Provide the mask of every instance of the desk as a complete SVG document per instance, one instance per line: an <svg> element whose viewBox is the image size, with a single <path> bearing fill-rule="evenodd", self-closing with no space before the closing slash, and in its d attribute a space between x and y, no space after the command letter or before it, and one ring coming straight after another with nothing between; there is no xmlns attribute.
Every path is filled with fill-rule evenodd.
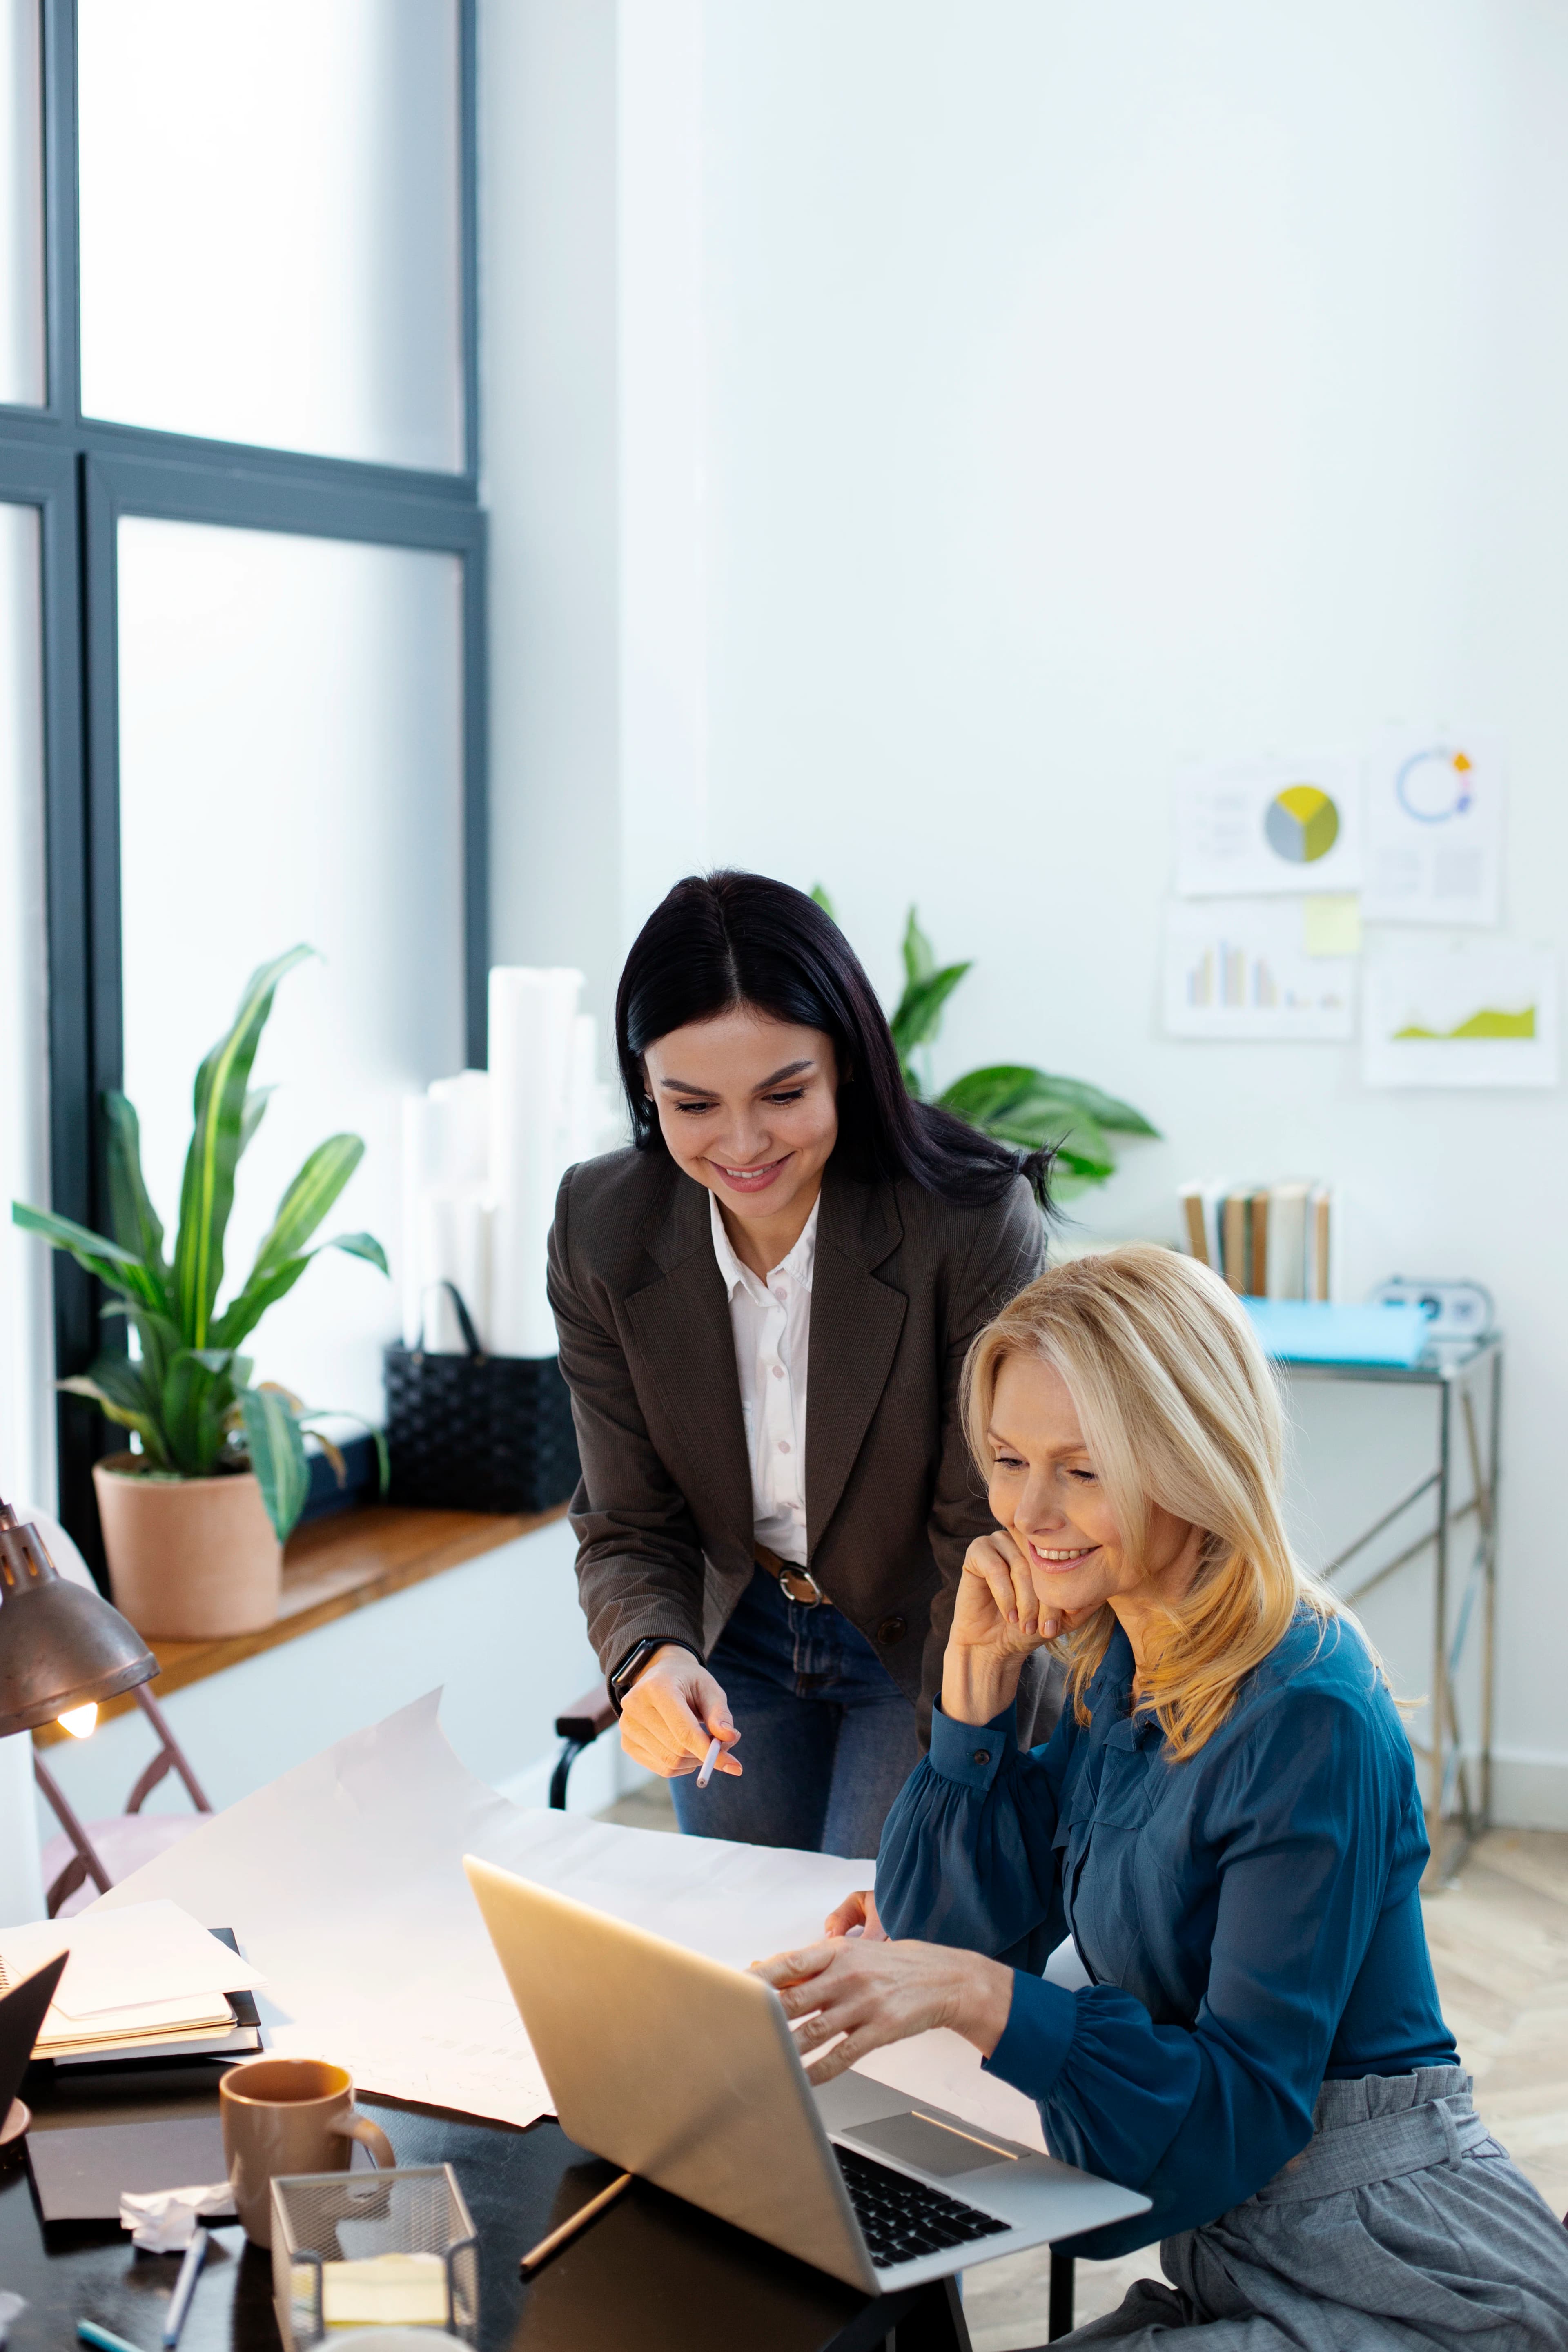
<svg viewBox="0 0 1568 2352"><path fill-rule="evenodd" d="M480 2347L492 2352L690 2352L694 2344L735 2347L735 2352L876 2352L897 2328L897 2352L970 2352L957 2293L944 2284L870 2299L641 2181L525 2288L518 2275L519 2255L614 2178L614 2169L574 2146L552 2121L522 2130L362 2096L359 2104L383 2125L402 2164L452 2163L476 2222L480 2242ZM10 2330L10 2352L68 2352L78 2317L91 2317L140 2347L155 2347L179 2258L137 2255L121 2232L42 2230L23 2158L14 2148L0 2162L0 2282L29 2305ZM182 2352L279 2352L270 2260L233 2226L216 2231L182 2338Z"/></svg>
<svg viewBox="0 0 1568 2352"><path fill-rule="evenodd" d="M1352 1606L1374 1587L1430 1550L1434 1555L1431 1690L1432 1739L1426 1755L1425 1811L1432 1857L1425 1883L1428 1887L1450 1881L1489 1821L1502 1342L1496 1334L1480 1340L1436 1343L1412 1366L1340 1364L1281 1360L1293 1380L1331 1380L1431 1389L1438 1395L1437 1457L1433 1468L1331 1560L1321 1573ZM1454 1683L1479 1620L1481 1644L1478 1782L1473 1788ZM1415 1539L1348 1590L1334 1580L1373 1542L1415 1506L1429 1501L1430 1523ZM1471 1492L1468 1501L1455 1504L1456 1424L1462 1427ZM1461 1527L1475 1521L1471 1556L1455 1591L1455 1539Z"/></svg>

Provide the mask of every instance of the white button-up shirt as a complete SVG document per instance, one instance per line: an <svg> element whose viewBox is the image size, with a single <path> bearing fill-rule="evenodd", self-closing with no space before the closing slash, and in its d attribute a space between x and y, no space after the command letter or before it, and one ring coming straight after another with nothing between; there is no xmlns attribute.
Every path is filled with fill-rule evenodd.
<svg viewBox="0 0 1568 2352"><path fill-rule="evenodd" d="M806 1396L811 1295L818 1204L815 1204L802 1234L783 1262L763 1280L738 1260L727 1235L716 1196L710 1193L711 1231L716 1259L727 1290L752 1478L755 1539L788 1561L804 1567L807 1558L805 1494Z"/></svg>

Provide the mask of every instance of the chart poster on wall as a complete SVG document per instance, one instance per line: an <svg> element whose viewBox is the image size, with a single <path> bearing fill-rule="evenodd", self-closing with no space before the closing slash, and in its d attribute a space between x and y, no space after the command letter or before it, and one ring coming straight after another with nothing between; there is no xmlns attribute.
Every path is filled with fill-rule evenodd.
<svg viewBox="0 0 1568 2352"><path fill-rule="evenodd" d="M1370 920L1491 927L1500 921L1503 780L1501 748L1493 737L1433 730L1387 734L1373 746L1366 767L1364 915Z"/></svg>
<svg viewBox="0 0 1568 2352"><path fill-rule="evenodd" d="M1174 899L1168 907L1163 952L1163 997L1164 1030L1172 1037L1215 1040L1346 1040L1354 1034L1356 967L1351 957L1314 955L1307 950L1304 900L1226 898L1207 901Z"/></svg>
<svg viewBox="0 0 1568 2352"><path fill-rule="evenodd" d="M1450 947L1392 948L1370 962L1364 974L1363 1076L1368 1085L1384 1087L1552 1087L1559 1082L1560 975L1555 953L1491 941Z"/></svg>
<svg viewBox="0 0 1568 2352"><path fill-rule="evenodd" d="M1188 769L1175 783L1176 889L1181 896L1343 893L1358 890L1362 882L1361 767L1356 754L1337 751L1224 769Z"/></svg>

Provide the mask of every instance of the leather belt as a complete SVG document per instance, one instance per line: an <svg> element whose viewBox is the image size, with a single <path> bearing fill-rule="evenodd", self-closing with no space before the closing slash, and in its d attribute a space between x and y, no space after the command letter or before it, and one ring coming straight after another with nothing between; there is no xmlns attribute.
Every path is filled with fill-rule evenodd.
<svg viewBox="0 0 1568 2352"><path fill-rule="evenodd" d="M763 1544L754 1543L755 1560L779 1583L788 1598L799 1606L833 1605L808 1569L785 1560Z"/></svg>

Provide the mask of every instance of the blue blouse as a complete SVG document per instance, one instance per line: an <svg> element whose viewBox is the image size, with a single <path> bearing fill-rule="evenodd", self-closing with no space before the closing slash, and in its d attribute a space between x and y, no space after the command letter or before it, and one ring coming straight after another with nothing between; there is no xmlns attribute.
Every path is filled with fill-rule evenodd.
<svg viewBox="0 0 1568 2352"><path fill-rule="evenodd" d="M1016 1968L1010 2018L987 2068L1036 2100L1054 2154L1152 2198L1152 2212L1065 2243L1061 2251L1104 2258L1208 2221L1254 2192L1308 2142L1321 2081L1457 2063L1456 2046L1441 2015L1416 1891L1429 1852L1409 1744L1393 1701L1353 1628L1301 1612L1278 1649L1247 1679L1226 1724L1185 1763L1168 1760L1156 1720L1131 1713L1132 1651L1120 1626L1085 1696L1092 1721L1079 1727L1069 1705L1047 1747L1019 1751L1011 1706L981 1729L934 1713L931 1750L897 1799L883 1832L875 1894L887 1933L977 1949ZM1042 1979L1045 1960L1070 1929L1092 1984L1073 1993Z"/></svg>

